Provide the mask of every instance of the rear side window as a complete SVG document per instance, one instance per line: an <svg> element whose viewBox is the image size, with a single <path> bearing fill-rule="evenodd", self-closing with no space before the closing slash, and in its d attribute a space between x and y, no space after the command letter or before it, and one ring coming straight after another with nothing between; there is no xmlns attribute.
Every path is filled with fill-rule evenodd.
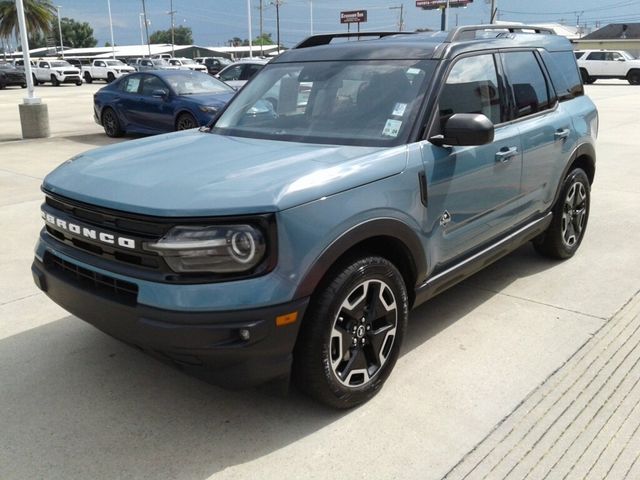
<svg viewBox="0 0 640 480"><path fill-rule="evenodd" d="M578 68L571 52L569 51L559 52L551 52L544 57L547 65L551 80L555 88L560 101L571 99L584 94L584 91Z"/></svg>
<svg viewBox="0 0 640 480"><path fill-rule="evenodd" d="M577 60L584 56L585 52L574 52L575 56L576 61Z"/></svg>
<svg viewBox="0 0 640 480"><path fill-rule="evenodd" d="M473 113L484 114L495 124L501 123L501 103L500 92L493 54L486 54L463 58L456 63L449 73L439 99L439 109L440 125L442 129L447 121L452 115L459 113Z"/></svg>
<svg viewBox="0 0 640 480"><path fill-rule="evenodd" d="M548 86L546 80L536 57L532 51L523 51L521 52L509 52L503 54L504 69L513 94L513 98L515 102L515 118L519 118L540 112L550 107L550 98Z"/></svg>
<svg viewBox="0 0 640 480"><path fill-rule="evenodd" d="M587 56L587 60L591 60L602 61L606 60L605 55L606 57L605 52L592 52Z"/></svg>

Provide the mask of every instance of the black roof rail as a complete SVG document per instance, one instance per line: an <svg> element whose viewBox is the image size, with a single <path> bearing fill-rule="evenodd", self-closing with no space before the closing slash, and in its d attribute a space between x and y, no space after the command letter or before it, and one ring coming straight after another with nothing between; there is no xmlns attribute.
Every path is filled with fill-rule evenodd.
<svg viewBox="0 0 640 480"><path fill-rule="evenodd" d="M555 35L553 28L515 24L489 24L485 25L465 26L457 27L451 31L449 33L444 43L451 43L460 40L470 40L475 39L475 36L472 37L468 35L479 31L494 30L506 30L511 33L528 33L531 31L538 34L546 34Z"/></svg>
<svg viewBox="0 0 640 480"><path fill-rule="evenodd" d="M326 45L336 38L350 38L371 37L382 38L388 36L400 34L412 34L415 32L384 31L379 32L354 32L344 33L346 32L313 35L307 38L295 46L294 49L305 48Z"/></svg>

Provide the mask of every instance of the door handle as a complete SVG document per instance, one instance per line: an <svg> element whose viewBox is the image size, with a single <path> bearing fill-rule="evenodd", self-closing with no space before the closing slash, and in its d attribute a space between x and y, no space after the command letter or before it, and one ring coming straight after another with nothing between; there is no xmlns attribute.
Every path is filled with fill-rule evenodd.
<svg viewBox="0 0 640 480"><path fill-rule="evenodd" d="M555 133L554 135L556 140L559 140L568 138L570 134L570 130L567 128L563 129L558 129Z"/></svg>
<svg viewBox="0 0 640 480"><path fill-rule="evenodd" d="M518 155L518 147L504 147L499 151L495 154L496 160L501 162L506 163L513 157Z"/></svg>

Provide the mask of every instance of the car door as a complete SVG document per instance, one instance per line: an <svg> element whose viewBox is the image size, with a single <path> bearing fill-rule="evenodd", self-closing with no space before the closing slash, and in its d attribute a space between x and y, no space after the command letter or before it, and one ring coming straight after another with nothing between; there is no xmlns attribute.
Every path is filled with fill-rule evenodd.
<svg viewBox="0 0 640 480"><path fill-rule="evenodd" d="M511 115L514 119L519 131L522 144L522 192L524 204L519 215L520 219L542 211L548 210L554 197L557 185L557 180L560 176L575 143L576 137L571 118L564 105L559 103L556 94L543 66L542 58L534 51L501 52L505 81L511 95Z"/></svg>
<svg viewBox="0 0 640 480"><path fill-rule="evenodd" d="M103 61L97 61L95 62L94 63L93 74L92 76L96 78L101 78L99 79L107 78L107 72L106 63Z"/></svg>
<svg viewBox="0 0 640 480"><path fill-rule="evenodd" d="M486 145L467 147L438 146L426 141L422 143L422 152L428 191L428 210L426 230L432 232L431 239L434 265L446 264L503 233L513 226L513 214L519 210L522 159L518 128L506 122L506 94L495 54L485 53L456 59L450 67L438 96L436 111L437 117L428 137L441 132L449 117L458 113L480 113L485 115L495 124L495 137L493 142Z"/></svg>
<svg viewBox="0 0 640 480"><path fill-rule="evenodd" d="M36 76L39 81L50 81L50 65L48 62L44 61L40 61L38 64L38 68L36 70Z"/></svg>
<svg viewBox="0 0 640 480"><path fill-rule="evenodd" d="M152 74L144 74L139 97L135 107L135 115L136 123L147 129L159 131L170 131L174 130L173 120L173 103L168 85L160 78ZM165 96L157 96L153 94L161 91L167 92Z"/></svg>
<svg viewBox="0 0 640 480"><path fill-rule="evenodd" d="M112 100L112 104L126 127L137 123L136 112L138 111L136 106L139 98L143 76L142 74L137 73L128 76L119 83L119 89Z"/></svg>
<svg viewBox="0 0 640 480"><path fill-rule="evenodd" d="M625 58L618 52L607 52L605 61L607 65L608 76L609 75L620 77L626 77L627 72L628 68Z"/></svg>

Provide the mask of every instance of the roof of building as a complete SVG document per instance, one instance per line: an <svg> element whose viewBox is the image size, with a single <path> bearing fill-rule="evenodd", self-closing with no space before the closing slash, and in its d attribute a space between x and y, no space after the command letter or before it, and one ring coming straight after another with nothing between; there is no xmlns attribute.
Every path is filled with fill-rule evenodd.
<svg viewBox="0 0 640 480"><path fill-rule="evenodd" d="M621 24L615 23L617 24L610 24L595 31L581 38L584 40L601 40L624 39L640 39L640 23L633 23Z"/></svg>

